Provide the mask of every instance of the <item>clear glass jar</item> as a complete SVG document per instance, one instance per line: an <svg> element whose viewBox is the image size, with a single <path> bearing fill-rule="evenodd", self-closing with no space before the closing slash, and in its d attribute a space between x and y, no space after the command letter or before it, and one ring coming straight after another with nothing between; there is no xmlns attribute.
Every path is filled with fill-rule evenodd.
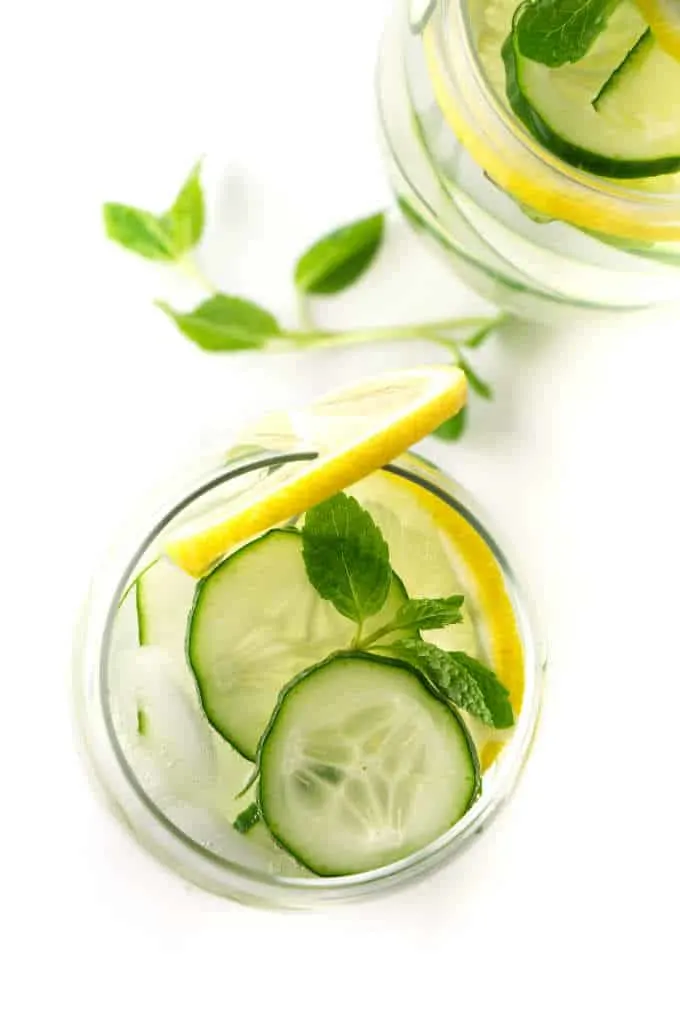
<svg viewBox="0 0 680 1018"><path fill-rule="evenodd" d="M522 655L523 692L521 709L508 741L484 777L482 796L456 826L426 848L392 865L356 876L320 878L270 866L259 849L253 850L227 819L214 817L199 801L152 790L121 742L111 688L120 637L117 631L121 605L132 581L155 555L157 543L191 518L211 512L265 477L315 452L251 451L204 458L143 507L111 548L93 580L78 629L74 657L74 686L77 724L88 770L112 811L144 848L187 880L217 894L260 905L298 908L374 894L409 882L452 860L489 823L513 791L530 751L539 715L544 662L525 598L508 563L469 495L431 463L409 453L385 469L432 493L445 506L458 512L493 554L513 611ZM239 757L245 776L253 766ZM216 737L201 714L201 722Z"/></svg>
<svg viewBox="0 0 680 1018"><path fill-rule="evenodd" d="M400 0L383 39L378 70L378 97L381 131L390 178L402 211L412 226L437 242L466 282L490 301L520 316L543 321L644 310L680 302L680 179L677 174L635 186L630 182L609 180L571 167L545 149L512 114L488 82L474 46L479 32L478 15L485 0L435 0L425 28L412 26L414 9L424 10L419 0Z"/></svg>

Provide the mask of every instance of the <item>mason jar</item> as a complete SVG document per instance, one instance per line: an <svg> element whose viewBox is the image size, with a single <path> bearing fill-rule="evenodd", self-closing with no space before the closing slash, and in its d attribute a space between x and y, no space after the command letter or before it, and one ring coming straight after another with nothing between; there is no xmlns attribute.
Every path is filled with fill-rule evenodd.
<svg viewBox="0 0 680 1018"><path fill-rule="evenodd" d="M402 213L415 229L434 241L461 277L479 293L504 309L526 318L548 321L646 311L680 303L680 173L639 180L611 180L571 166L546 149L512 113L505 98L502 66L496 65L493 83L479 56L490 19L498 39L509 31L518 0L398 0L382 41L377 82L380 128L389 175Z"/></svg>
<svg viewBox="0 0 680 1018"><path fill-rule="evenodd" d="M234 819L244 805L235 796L252 774L253 764L239 755L209 724L196 693L185 686L190 671L183 655L183 628L171 635L178 648L174 668L183 672L177 688L173 676L151 692L151 718L129 706L124 690L131 664L138 666L142 623L135 580L158 559L167 540L188 524L218 517L231 500L246 496L254 485L317 455L313 449L243 448L204 456L147 499L112 544L93 579L77 631L74 659L75 716L85 764L103 801L142 847L183 878L215 894L270 907L301 908L356 898L404 885L448 863L487 826L514 790L528 756L539 717L545 657L524 594L495 529L487 523L471 496L436 466L410 452L378 472L427 500L435 519L440 511L466 532L468 541L483 558L505 612L513 618L513 692L516 723L493 753L481 758L484 769L482 795L456 825L422 850L383 868L350 876L321 878L295 864L270 838L252 840L234 829ZM143 662L165 680L166 661L149 647ZM489 646L488 656L494 666L508 667L508 652ZM156 723L163 736L142 747L145 732ZM485 640L482 616L479 639Z"/></svg>

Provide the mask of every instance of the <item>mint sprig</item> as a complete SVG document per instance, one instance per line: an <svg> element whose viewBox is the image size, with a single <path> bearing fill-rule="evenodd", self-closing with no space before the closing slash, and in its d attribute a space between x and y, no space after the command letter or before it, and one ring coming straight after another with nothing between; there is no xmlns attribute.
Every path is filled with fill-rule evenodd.
<svg viewBox="0 0 680 1018"><path fill-rule="evenodd" d="M200 178L200 163L197 163L192 169L169 210L159 215L144 209L116 203L106 203L103 207L105 230L109 238L129 250L151 260L177 261L200 241L204 227L204 201Z"/></svg>
<svg viewBox="0 0 680 1018"><path fill-rule="evenodd" d="M388 547L378 526L367 511L351 496L339 493L309 510L302 530L303 556L308 578L321 597L331 602L341 614L357 623L357 629L351 645L353 649L387 653L412 665L443 699L477 717L489 726L501 729L515 724L508 691L489 667L461 651L445 651L423 639L419 632L439 629L462 622L464 595L456 594L442 598L409 599L398 608L391 620L376 629L366 632L366 622L384 607L392 580Z"/></svg>
<svg viewBox="0 0 680 1018"><path fill-rule="evenodd" d="M128 205L108 203L102 208L106 233L116 243L149 260L171 264L205 290L207 297L192 309L181 310L162 300L155 303L186 337L206 352L273 351L303 350L388 341L424 339L442 348L467 376L472 391L484 398L491 398L491 388L471 366L464 351L476 349L505 321L506 315L455 318L409 324L338 330L319 329L310 318L309 298L339 294L362 278L373 264L385 241L386 219L384 211L339 227L312 244L296 262L293 279L298 299L301 328L285 328L271 311L241 296L220 292L207 276L196 258L195 250L203 237L205 226L205 202L201 180L201 163L194 165L169 209L161 214ZM434 433L447 441L461 437L467 413L462 412Z"/></svg>
<svg viewBox="0 0 680 1018"><path fill-rule="evenodd" d="M400 606L392 620L361 639L360 645L364 648L383 642L388 635L396 632L412 630L436 630L463 621L462 607L464 600L463 595L453 595L449 597L436 599L410 599Z"/></svg>
<svg viewBox="0 0 680 1018"><path fill-rule="evenodd" d="M532 0L519 7L514 18L513 30L520 53L525 57L551 67L558 67L581 60L589 51L597 38L606 27L611 14L621 0Z"/></svg>

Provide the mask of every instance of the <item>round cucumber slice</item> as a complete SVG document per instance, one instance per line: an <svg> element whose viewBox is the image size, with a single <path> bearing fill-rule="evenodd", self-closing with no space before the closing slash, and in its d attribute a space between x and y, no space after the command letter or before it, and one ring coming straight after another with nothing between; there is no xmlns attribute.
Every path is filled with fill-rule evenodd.
<svg viewBox="0 0 680 1018"><path fill-rule="evenodd" d="M416 672L400 662L364 654L344 653L314 667L294 681L283 694L263 740L260 755L260 807L269 830L288 851L312 871L322 876L337 876L368 871L396 861L427 845L454 825L474 801L480 789L479 763L474 745L460 718L427 689Z"/></svg>
<svg viewBox="0 0 680 1018"><path fill-rule="evenodd" d="M511 34L503 48L507 96L513 111L549 150L572 165L599 175L619 179L659 176L680 171L680 64L657 44L634 5L625 0L612 14L606 29L598 38L586 57L574 64L553 68L527 59L519 50L515 33Z"/></svg>
<svg viewBox="0 0 680 1018"><path fill-rule="evenodd" d="M254 761L260 740L276 704L278 692L300 672L339 649L349 646L357 627L317 594L306 574L302 553L302 537L297 531L272 531L229 556L198 584L188 629L187 652L207 718L216 730L247 758ZM408 596L396 575L383 610L370 621L375 629L389 620Z"/></svg>

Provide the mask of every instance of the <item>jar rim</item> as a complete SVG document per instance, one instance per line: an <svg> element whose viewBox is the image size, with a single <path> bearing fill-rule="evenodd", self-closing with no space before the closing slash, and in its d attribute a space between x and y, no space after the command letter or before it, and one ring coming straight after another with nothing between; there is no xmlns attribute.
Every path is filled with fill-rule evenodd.
<svg viewBox="0 0 680 1018"><path fill-rule="evenodd" d="M628 187L622 182L594 174L569 164L543 146L507 107L491 85L473 42L473 31L468 0L439 0L425 29L423 37L431 73L439 82L438 101L442 90L462 94L470 115L475 114L475 130L483 132L485 144L507 164L508 171L532 180L538 190L544 188L553 195L564 193L577 210L580 202L590 207L600 205L609 229L601 231L627 236L637 236L635 232L626 234L622 224L629 223L643 231L648 228L651 239L662 240L680 239L680 192L653 191ZM585 218L576 224L597 229L598 223L589 223Z"/></svg>
<svg viewBox="0 0 680 1018"><path fill-rule="evenodd" d="M140 537L140 518L111 552L93 581L79 638L74 676L78 725L87 757L99 785L142 846L193 883L224 896L286 905L351 898L384 890L438 868L459 852L499 809L518 781L531 748L540 711L544 661L537 636L533 612L514 572L469 493L433 464L410 453L382 469L423 486L460 513L488 545L501 571L512 603L524 655L524 698L515 729L496 764L492 790L485 792L455 826L417 852L391 864L362 873L338 877L292 877L267 872L223 857L195 840L170 819L143 789L119 744L108 703L108 661L113 625L120 600L145 552L180 511L200 496L250 471L315 457L314 452L262 452L217 468L198 485L195 472L180 478L169 498L164 494L151 515L146 507L144 519L156 518L154 525L143 524L144 536Z"/></svg>

